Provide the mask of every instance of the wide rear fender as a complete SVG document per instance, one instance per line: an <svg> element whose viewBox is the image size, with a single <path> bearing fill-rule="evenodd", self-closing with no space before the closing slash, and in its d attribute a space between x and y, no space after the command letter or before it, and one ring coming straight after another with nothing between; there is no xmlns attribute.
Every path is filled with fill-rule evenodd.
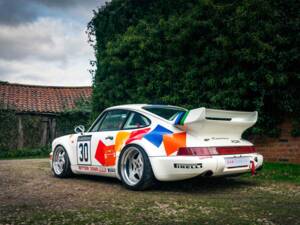
<svg viewBox="0 0 300 225"><path fill-rule="evenodd" d="M73 165L77 163L75 153L74 155L74 151L76 143L77 137L79 135L75 134L70 134L72 135L67 135L60 137L57 138L53 140L52 145L52 154L53 152L57 146L62 146L66 150L70 160L72 166Z"/></svg>

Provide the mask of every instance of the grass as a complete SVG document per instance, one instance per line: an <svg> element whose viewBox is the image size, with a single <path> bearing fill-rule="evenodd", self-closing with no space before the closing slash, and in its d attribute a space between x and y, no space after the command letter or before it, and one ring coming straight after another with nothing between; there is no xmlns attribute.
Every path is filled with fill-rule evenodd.
<svg viewBox="0 0 300 225"><path fill-rule="evenodd" d="M274 163L266 162L265 161L263 169L260 171L258 171L258 175L256 177L257 179L261 179L265 180L274 181L274 182L279 181L289 182L296 183L300 184L300 165L298 164L275 163Z"/></svg>
<svg viewBox="0 0 300 225"><path fill-rule="evenodd" d="M78 176L68 179L59 179L52 176L49 167L48 160L41 160L8 161L0 163L0 202L0 224L109 224L154 224L158 225L169 224L221 224L234 224L238 225L257 224L265 225L284 224L300 224L299 218L300 210L300 187L298 180L300 165L295 165L279 163L266 163L264 168L255 176L245 175L241 177L226 178L197 178L185 181L164 183L153 189L142 192L129 191L122 186L118 180L110 178L91 176Z"/></svg>

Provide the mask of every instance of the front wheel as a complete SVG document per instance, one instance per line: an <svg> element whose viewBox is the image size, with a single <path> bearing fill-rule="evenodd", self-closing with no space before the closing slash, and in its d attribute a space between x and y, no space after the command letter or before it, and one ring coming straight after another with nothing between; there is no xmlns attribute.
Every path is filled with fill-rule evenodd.
<svg viewBox="0 0 300 225"><path fill-rule="evenodd" d="M66 151L62 146L57 146L59 147L56 147L53 153L52 162L52 169L53 173L56 177L63 178L69 177L73 174L72 173L70 166L70 161L68 155Z"/></svg>
<svg viewBox="0 0 300 225"><path fill-rule="evenodd" d="M118 172L121 178L122 182L128 189L135 190L144 190L152 186L155 180L150 162L148 157L144 150L140 147L136 145L130 145L125 148L121 153L119 157Z"/></svg>

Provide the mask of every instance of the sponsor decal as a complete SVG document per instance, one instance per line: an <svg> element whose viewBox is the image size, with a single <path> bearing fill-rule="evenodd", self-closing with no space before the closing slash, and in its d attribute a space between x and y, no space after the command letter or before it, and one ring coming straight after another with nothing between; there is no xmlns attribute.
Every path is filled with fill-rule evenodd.
<svg viewBox="0 0 300 225"><path fill-rule="evenodd" d="M83 166L79 165L78 168L80 170L85 171L89 171L96 172L105 173L109 171L107 169L103 167L91 166Z"/></svg>
<svg viewBox="0 0 300 225"><path fill-rule="evenodd" d="M115 172L115 168L107 168L107 172L114 173Z"/></svg>
<svg viewBox="0 0 300 225"><path fill-rule="evenodd" d="M84 136L79 136L77 140L78 142L81 141L91 141L91 135L82 135Z"/></svg>
<svg viewBox="0 0 300 225"><path fill-rule="evenodd" d="M174 163L174 168L179 169L197 169L202 168L202 163L190 164Z"/></svg>

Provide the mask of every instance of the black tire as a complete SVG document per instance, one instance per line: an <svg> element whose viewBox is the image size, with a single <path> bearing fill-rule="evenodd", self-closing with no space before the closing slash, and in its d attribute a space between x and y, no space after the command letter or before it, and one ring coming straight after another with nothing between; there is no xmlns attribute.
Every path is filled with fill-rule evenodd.
<svg viewBox="0 0 300 225"><path fill-rule="evenodd" d="M54 151L53 153L52 162L52 171L54 175L55 176L60 178L64 178L71 177L73 174L71 168L71 166L69 158L67 152L64 148L63 146L57 146ZM57 171L57 169L55 169L55 164L54 166L55 161L57 161L55 157L57 157L57 154L61 153L62 151L64 154L63 158L64 158L65 161L62 167L62 171L60 172Z"/></svg>
<svg viewBox="0 0 300 225"><path fill-rule="evenodd" d="M139 191L143 190L148 189L153 186L156 182L150 162L148 156L142 147L132 144L127 146L126 146L124 150L121 153L119 157L118 164L118 173L124 186L130 190ZM135 184L130 184L128 181L128 177L126 180L124 169L125 171L124 158L128 153L128 151L133 148L135 148L142 156L143 166L143 170L142 175L139 181Z"/></svg>

